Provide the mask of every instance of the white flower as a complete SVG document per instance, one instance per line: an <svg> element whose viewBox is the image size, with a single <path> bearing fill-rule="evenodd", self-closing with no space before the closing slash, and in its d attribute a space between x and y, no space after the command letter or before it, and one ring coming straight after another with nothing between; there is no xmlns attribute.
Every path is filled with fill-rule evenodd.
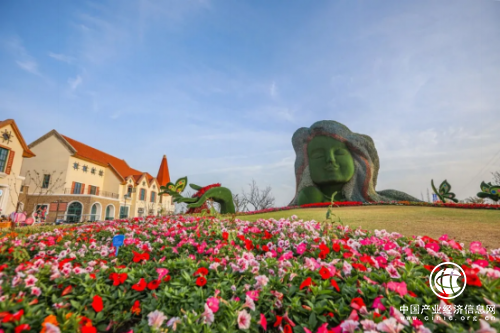
<svg viewBox="0 0 500 333"><path fill-rule="evenodd" d="M59 328L59 327L56 326L50 323L46 323L44 324L45 328L45 332L48 333L59 333L61 332Z"/></svg>
<svg viewBox="0 0 500 333"><path fill-rule="evenodd" d="M32 287L31 290L31 294L36 296L40 296L41 294L42 293L40 288L36 287Z"/></svg>
<svg viewBox="0 0 500 333"><path fill-rule="evenodd" d="M164 314L163 312L156 310L148 314L148 322L149 326L156 328L159 328L167 318Z"/></svg>
<svg viewBox="0 0 500 333"><path fill-rule="evenodd" d="M251 315L244 310L238 312L238 316L237 320L239 329L247 329L250 327L251 321Z"/></svg>

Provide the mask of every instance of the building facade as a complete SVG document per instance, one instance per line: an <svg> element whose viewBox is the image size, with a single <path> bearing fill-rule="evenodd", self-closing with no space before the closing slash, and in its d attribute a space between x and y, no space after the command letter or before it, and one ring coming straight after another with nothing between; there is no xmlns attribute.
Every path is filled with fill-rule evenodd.
<svg viewBox="0 0 500 333"><path fill-rule="evenodd" d="M24 177L23 198L28 215L32 214L37 218L51 222L62 219L73 222L105 220L172 213L175 209L170 195L158 195L161 186L157 178L146 172L142 172L132 168L123 160L82 143L52 130L28 146L37 156L24 162L21 173ZM161 180L166 176L162 172Z"/></svg>
<svg viewBox="0 0 500 333"><path fill-rule="evenodd" d="M0 122L0 214L7 216L19 209L21 210L24 208L18 206L18 201L21 189L22 183L24 179L21 175L21 169L24 159L35 158L35 154L28 148L15 122L11 118Z"/></svg>

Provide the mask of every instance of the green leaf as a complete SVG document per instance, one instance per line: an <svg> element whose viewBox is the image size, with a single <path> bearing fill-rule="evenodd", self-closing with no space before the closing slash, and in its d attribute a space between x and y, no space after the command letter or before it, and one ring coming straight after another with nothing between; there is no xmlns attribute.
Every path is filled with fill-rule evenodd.
<svg viewBox="0 0 500 333"><path fill-rule="evenodd" d="M316 315L314 312L312 312L309 317L308 324L311 329L315 328L317 324L317 320Z"/></svg>

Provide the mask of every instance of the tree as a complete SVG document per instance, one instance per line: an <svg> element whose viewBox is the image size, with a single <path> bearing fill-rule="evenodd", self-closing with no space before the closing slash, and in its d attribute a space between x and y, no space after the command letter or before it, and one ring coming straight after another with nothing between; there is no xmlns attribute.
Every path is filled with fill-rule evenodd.
<svg viewBox="0 0 500 333"><path fill-rule="evenodd" d="M246 200L243 195L237 194L233 194L233 200L236 212L243 212L248 210Z"/></svg>
<svg viewBox="0 0 500 333"><path fill-rule="evenodd" d="M486 199L485 198L481 198L476 196L472 196L465 199L464 202L469 203L473 203L482 204L486 203Z"/></svg>
<svg viewBox="0 0 500 333"><path fill-rule="evenodd" d="M243 191L243 196L245 203L253 206L253 210L260 210L269 208L273 207L275 203L275 199L271 193L271 187L269 186L262 190L260 190L253 178L252 181L249 185L251 190L247 193Z"/></svg>
<svg viewBox="0 0 500 333"><path fill-rule="evenodd" d="M58 173L54 169L51 173L43 169L41 173L36 170L28 170L25 177L24 184L29 187L28 192L26 192L26 204L25 209L29 217L34 212L40 202L41 197L53 194L57 190L65 185L65 182L62 177L63 173L62 171Z"/></svg>

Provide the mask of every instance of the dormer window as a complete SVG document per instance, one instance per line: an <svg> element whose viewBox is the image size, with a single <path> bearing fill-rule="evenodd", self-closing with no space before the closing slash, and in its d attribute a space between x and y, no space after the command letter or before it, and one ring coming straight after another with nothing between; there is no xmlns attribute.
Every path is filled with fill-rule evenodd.
<svg viewBox="0 0 500 333"><path fill-rule="evenodd" d="M146 185L145 181L143 181L142 184L144 187Z"/></svg>
<svg viewBox="0 0 500 333"><path fill-rule="evenodd" d="M79 163L77 162L76 161L73 165L74 170L78 170L79 168Z"/></svg>
<svg viewBox="0 0 500 333"><path fill-rule="evenodd" d="M85 172L89 171L88 170L88 166L86 165L85 165L82 167L82 171Z"/></svg>
<svg viewBox="0 0 500 333"><path fill-rule="evenodd" d="M99 171L99 176L101 176L102 177L104 173L104 171L102 170Z"/></svg>
<svg viewBox="0 0 500 333"><path fill-rule="evenodd" d="M91 168L91 174L95 174L96 172L96 168L92 167L94 168Z"/></svg>

